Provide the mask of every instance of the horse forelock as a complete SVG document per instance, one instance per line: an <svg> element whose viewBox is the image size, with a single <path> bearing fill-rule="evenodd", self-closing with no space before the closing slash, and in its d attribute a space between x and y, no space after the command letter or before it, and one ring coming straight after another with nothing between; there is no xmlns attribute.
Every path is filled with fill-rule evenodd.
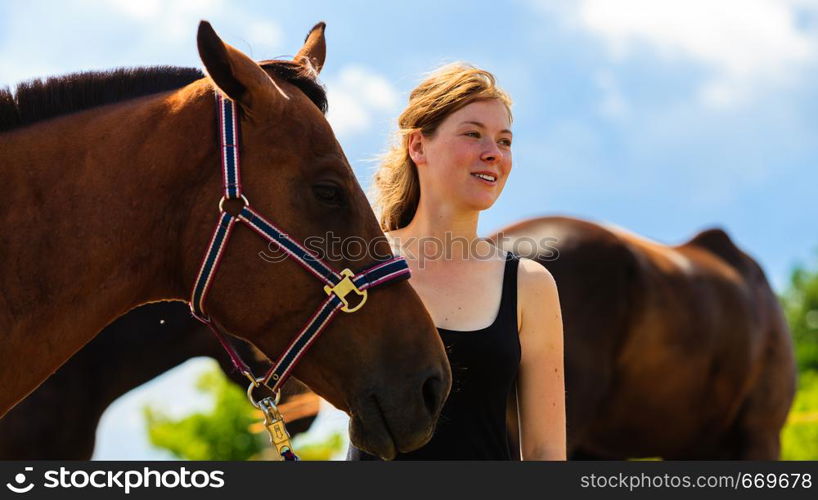
<svg viewBox="0 0 818 500"><path fill-rule="evenodd" d="M311 64L305 65L295 61L279 60L266 60L259 63L262 68L270 73L274 76L281 78L295 86L305 94L319 109L324 115L327 111L328 105L326 91L324 87L317 79L317 74Z"/></svg>

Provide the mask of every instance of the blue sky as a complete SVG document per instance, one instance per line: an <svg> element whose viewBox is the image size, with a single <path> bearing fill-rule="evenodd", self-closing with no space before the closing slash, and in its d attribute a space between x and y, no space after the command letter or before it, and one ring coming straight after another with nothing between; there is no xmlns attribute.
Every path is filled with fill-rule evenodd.
<svg viewBox="0 0 818 500"><path fill-rule="evenodd" d="M330 120L363 186L368 187L377 154L384 150L409 90L429 71L446 61L465 60L491 70L514 99L514 169L501 200L480 219L483 234L525 217L548 214L566 214L612 223L664 243L680 243L705 227L720 226L763 265L775 287L782 288L794 263L813 261L818 242L818 139L818 0L608 0L480 2L415 1L411 2L353 2L193 1L69 0L61 2L0 2L0 87L25 79L82 70L161 64L200 66L194 41L198 19L207 18L226 41L258 59L295 54L309 28L319 20L327 21L328 59L321 77L329 90Z"/></svg>
<svg viewBox="0 0 818 500"><path fill-rule="evenodd" d="M796 261L808 261L818 246L815 161L818 157L818 65L818 0L687 0L613 0L480 2L309 2L265 2L188 1L70 0L63 2L0 2L0 85L12 86L22 79L82 70L153 64L199 65L195 44L197 20L207 18L225 40L259 59L294 54L308 29L318 20L327 21L328 59L322 78L330 91L330 119L364 187L369 184L376 155L384 150L408 92L424 74L445 61L466 60L493 71L515 100L514 172L499 203L481 218L481 231L486 233L527 216L562 213L613 223L659 241L678 244L709 225L723 226L743 248L759 259L779 289Z"/></svg>

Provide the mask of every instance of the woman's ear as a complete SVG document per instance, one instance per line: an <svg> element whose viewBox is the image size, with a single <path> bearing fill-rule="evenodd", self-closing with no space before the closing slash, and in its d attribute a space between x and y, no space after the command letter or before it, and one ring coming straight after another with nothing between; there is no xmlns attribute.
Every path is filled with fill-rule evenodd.
<svg viewBox="0 0 818 500"><path fill-rule="evenodd" d="M409 134L407 147L408 153L413 162L417 165L426 163L424 148L424 138L422 132L419 130L415 130Z"/></svg>

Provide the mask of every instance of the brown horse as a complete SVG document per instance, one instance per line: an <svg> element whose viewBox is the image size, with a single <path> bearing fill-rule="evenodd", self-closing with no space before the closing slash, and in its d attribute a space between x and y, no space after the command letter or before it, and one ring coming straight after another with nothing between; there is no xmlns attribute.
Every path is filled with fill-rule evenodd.
<svg viewBox="0 0 818 500"><path fill-rule="evenodd" d="M505 247L542 263L554 276L558 286L564 324L569 455L578 458L662 457L666 459L776 459L779 455L779 435L795 393L795 369L791 341L779 304L758 263L735 246L723 229L705 230L683 245L665 246L622 230L568 217L544 217L508 226L491 237Z"/></svg>
<svg viewBox="0 0 818 500"><path fill-rule="evenodd" d="M70 359L26 398L9 411L0 421L0 460L89 460L93 454L97 427L103 412L118 397L185 361L198 356L214 357L228 376L244 390L248 383L247 379L235 370L222 348L207 328L191 316L188 306L181 302L160 302L139 307L114 322ZM297 415L287 411L288 404L307 392L307 388L292 379L283 388L281 409L287 423L287 429L293 435L306 431L314 420L315 413ZM250 347L234 342L245 360L252 361L255 356ZM55 425L54 411L59 413L60 425Z"/></svg>
<svg viewBox="0 0 818 500"><path fill-rule="evenodd" d="M392 252L324 115L325 94L314 78L325 58L324 24L316 25L293 61L267 61L261 66L221 40L205 21L198 30L198 50L209 76L172 90L155 88L173 75L172 71L143 70L71 76L19 87L14 99L6 92L0 115L11 120L0 134L0 170L6 186L0 211L0 415L17 403L114 319L140 304L164 300L187 300L218 217L217 205L222 187L214 86L240 107L242 179L244 191L255 208L299 240L326 234L365 241L382 256ZM447 360L435 327L418 296L405 281L373 290L365 307L353 314L339 314L295 369L294 375L332 404L350 414L351 439L362 448L387 458L420 447L429 439L452 380ZM320 282L291 260L272 264L258 257L266 242L241 223L234 231L207 299L208 313L227 331L250 342L271 359L276 359L326 296ZM371 254L355 261L342 256L332 265L357 270L378 262ZM329 254L327 239L311 246Z"/></svg>

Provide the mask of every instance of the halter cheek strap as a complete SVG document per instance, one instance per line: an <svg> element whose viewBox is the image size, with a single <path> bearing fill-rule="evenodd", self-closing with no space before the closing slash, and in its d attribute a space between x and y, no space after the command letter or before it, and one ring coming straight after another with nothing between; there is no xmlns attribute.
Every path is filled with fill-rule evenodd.
<svg viewBox="0 0 818 500"><path fill-rule="evenodd" d="M190 305L193 316L210 328L228 353L235 367L248 377L255 386L266 385L276 394L291 373L293 368L319 336L339 310L346 312L356 312L366 303L368 290L382 284L409 278L410 272L405 259L396 257L378 263L356 274L349 269L337 273L333 268L251 208L241 189L239 162L239 122L235 103L216 91L218 110L224 194L219 204L220 216L199 270L191 295ZM266 240L274 244L324 284L325 299L278 359L262 377L256 378L248 366L241 358L205 311L206 298L221 261L227 243L237 222L243 223ZM223 210L224 200L239 200L244 204L237 216ZM351 293L359 298L357 305L351 307L348 297Z"/></svg>

